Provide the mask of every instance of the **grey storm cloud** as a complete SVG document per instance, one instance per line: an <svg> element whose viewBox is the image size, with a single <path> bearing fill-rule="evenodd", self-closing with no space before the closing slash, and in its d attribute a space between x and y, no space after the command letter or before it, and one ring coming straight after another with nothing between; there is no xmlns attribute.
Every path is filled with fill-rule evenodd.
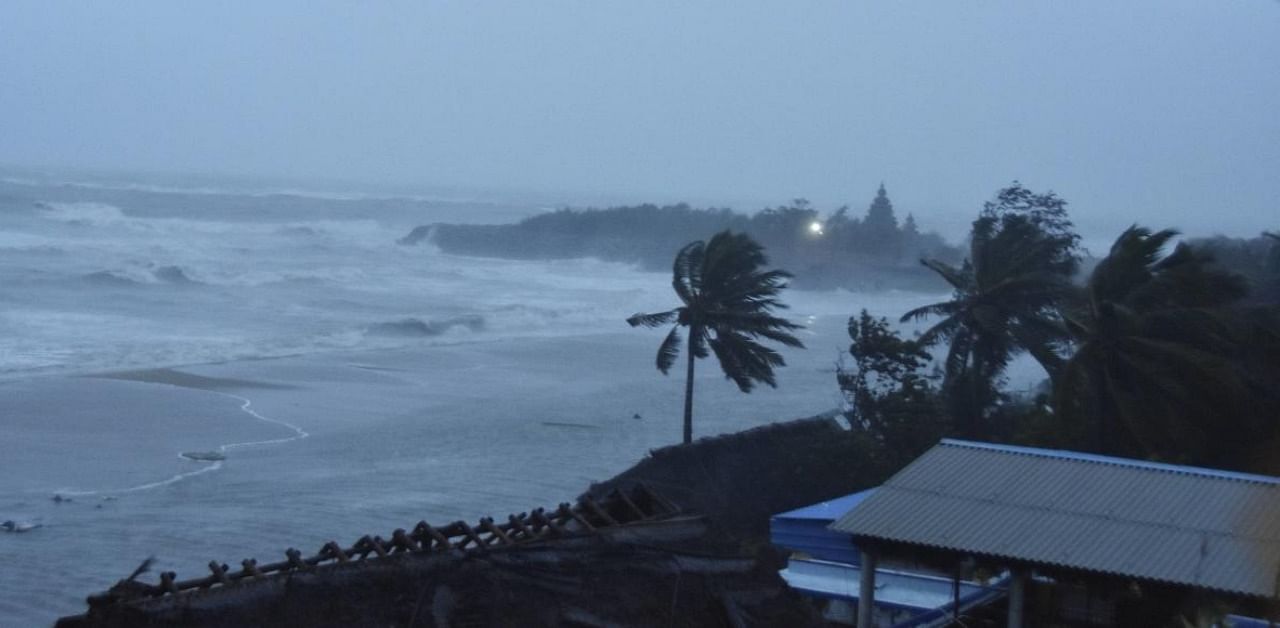
<svg viewBox="0 0 1280 628"><path fill-rule="evenodd" d="M1013 179L1066 196L1085 230L1111 233L1133 221L1242 235L1280 224L1280 3L1266 1L1150 0L1107 2L992 1L984 3L811 1L467 1L416 2L124 3L7 2L0 9L0 164L246 174L525 190L559 200L606 199L621 202L688 200L751 209L804 195L825 208L847 202L861 208L884 179L898 206L944 228L961 227L986 196Z"/></svg>

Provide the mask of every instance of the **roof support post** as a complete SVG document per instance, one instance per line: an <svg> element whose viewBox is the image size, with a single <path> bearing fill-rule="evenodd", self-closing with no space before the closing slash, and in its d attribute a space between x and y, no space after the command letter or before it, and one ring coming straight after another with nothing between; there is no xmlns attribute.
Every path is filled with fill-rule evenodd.
<svg viewBox="0 0 1280 628"><path fill-rule="evenodd" d="M860 563L860 584L858 604L857 628L874 628L874 604L877 555L865 549L862 549Z"/></svg>
<svg viewBox="0 0 1280 628"><path fill-rule="evenodd" d="M1007 624L1008 628L1024 628L1024 619L1026 590L1028 575L1025 567L1012 567L1008 593L1008 619Z"/></svg>

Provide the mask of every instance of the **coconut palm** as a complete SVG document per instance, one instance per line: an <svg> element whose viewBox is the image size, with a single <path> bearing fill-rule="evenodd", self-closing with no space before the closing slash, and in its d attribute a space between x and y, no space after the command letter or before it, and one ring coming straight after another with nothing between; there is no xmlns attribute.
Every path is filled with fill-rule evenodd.
<svg viewBox="0 0 1280 628"><path fill-rule="evenodd" d="M1029 220L1007 220L999 226L992 220L979 219L974 226L968 258L960 268L935 260L921 260L924 265L938 274L954 288L953 299L910 310L902 318L903 322L933 317L942 319L921 334L917 342L925 346L949 341L949 349L944 362L944 392L957 429L965 437L980 437L985 412L997 402L999 381L1011 359L1022 350L1031 354L1055 378L1063 360L1059 353L1067 338L1055 308L1069 291L1069 281L1060 269L1057 254L1063 246L1061 240L1050 235Z"/></svg>
<svg viewBox="0 0 1280 628"><path fill-rule="evenodd" d="M1215 422L1234 419L1228 405L1250 397L1248 380L1234 356L1240 347L1229 315L1220 308L1244 297L1248 289L1242 276L1214 267L1210 256L1181 243L1165 256L1162 251L1178 235L1174 230L1153 231L1135 226L1124 231L1092 273L1076 304L1065 310L1067 326L1077 343L1076 353L1065 363L1061 377L1055 383L1055 412L1068 423L1094 427L1094 446L1102 452L1170 457L1175 452L1189 456L1227 426Z"/></svg>
<svg viewBox="0 0 1280 628"><path fill-rule="evenodd" d="M684 407L683 443L692 442L692 407L695 358L704 358L714 353L726 377L734 381L742 392L750 392L757 381L776 387L774 368L786 365L784 359L777 351L761 344L758 339L770 340L792 347L804 347L790 332L801 327L772 314L772 310L788 307L777 298L791 275L783 270L762 270L768 262L762 246L746 235L725 230L716 234L707 242L695 241L682 248L676 256L673 267L673 288L682 305L672 310L651 314L636 314L626 320L632 326L656 327L675 322L674 326L659 347L656 360L657 369L666 374L674 364L680 350L682 327L687 328L687 365Z"/></svg>

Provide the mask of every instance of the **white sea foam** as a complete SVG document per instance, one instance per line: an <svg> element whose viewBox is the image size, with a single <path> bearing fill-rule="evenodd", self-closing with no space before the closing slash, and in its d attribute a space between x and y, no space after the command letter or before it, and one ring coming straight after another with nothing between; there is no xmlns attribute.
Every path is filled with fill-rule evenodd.
<svg viewBox="0 0 1280 628"><path fill-rule="evenodd" d="M26 370L82 372L110 368L161 366L364 347L387 348L407 343L491 340L515 336L558 335L616 328L627 314L659 303L645 293L661 291L662 283L625 265L588 260L540 262L464 258L442 254L430 247L403 247L393 243L404 231L362 217L276 223L202 218L140 217L109 203L45 203L32 218L0 216L0 233L11 234L9 257L19 262L10 268L27 287L4 312L12 333L0 335L0 373L10 377ZM418 320L426 333L392 333L395 322ZM34 246L58 248L67 254L55 260L29 252ZM59 348L42 359L32 359L35 346Z"/></svg>
<svg viewBox="0 0 1280 628"><path fill-rule="evenodd" d="M283 444L307 438L311 435L296 424L266 416L254 410L250 399L234 394L218 391L209 391L210 393L224 396L240 402L239 410L259 421L276 425L290 430L294 434L284 437L227 443L217 446L216 451L224 454L235 449ZM72 488L66 488L56 491L56 495L67 497L112 496L141 492L172 485L194 477L218 471L224 467L224 460L217 460L194 470L176 474L167 478L118 489L101 489L87 490ZM176 455L181 459L190 460L190 456L178 451Z"/></svg>
<svg viewBox="0 0 1280 628"><path fill-rule="evenodd" d="M408 231L400 224L390 225L363 215L357 202L346 215L329 212L315 220L261 221L239 201L228 205L218 198L182 197L183 207L159 210L153 197L138 197L145 216L129 208L129 197L115 193L112 202L46 202L36 210L0 213L0 276L23 289L9 292L0 335L0 378L35 372L73 372L175 365L342 350L604 332L625 329L624 319L635 312L673 307L668 278L623 264L590 259L539 261L466 258L444 254L430 246L401 246L394 243ZM861 295L842 291L792 292L787 297L798 317L845 317L864 306L881 315L898 316L918 295ZM412 222L428 225L436 217L426 213ZM449 324L478 319L484 324Z"/></svg>

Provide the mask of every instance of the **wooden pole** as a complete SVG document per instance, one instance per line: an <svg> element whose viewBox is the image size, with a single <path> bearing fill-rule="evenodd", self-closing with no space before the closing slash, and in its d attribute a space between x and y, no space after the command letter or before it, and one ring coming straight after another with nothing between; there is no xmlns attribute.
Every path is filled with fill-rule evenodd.
<svg viewBox="0 0 1280 628"><path fill-rule="evenodd" d="M877 558L875 554L865 550L861 550L860 583L858 605L857 628L874 628L875 583Z"/></svg>
<svg viewBox="0 0 1280 628"><path fill-rule="evenodd" d="M961 563L957 563L953 571L952 590L953 597L952 604L952 618L955 623L959 624L960 606L960 591Z"/></svg>
<svg viewBox="0 0 1280 628"><path fill-rule="evenodd" d="M1011 576L1008 595L1008 628L1022 628L1024 624L1025 593L1027 584L1027 574L1024 568L1016 567L1011 570Z"/></svg>

